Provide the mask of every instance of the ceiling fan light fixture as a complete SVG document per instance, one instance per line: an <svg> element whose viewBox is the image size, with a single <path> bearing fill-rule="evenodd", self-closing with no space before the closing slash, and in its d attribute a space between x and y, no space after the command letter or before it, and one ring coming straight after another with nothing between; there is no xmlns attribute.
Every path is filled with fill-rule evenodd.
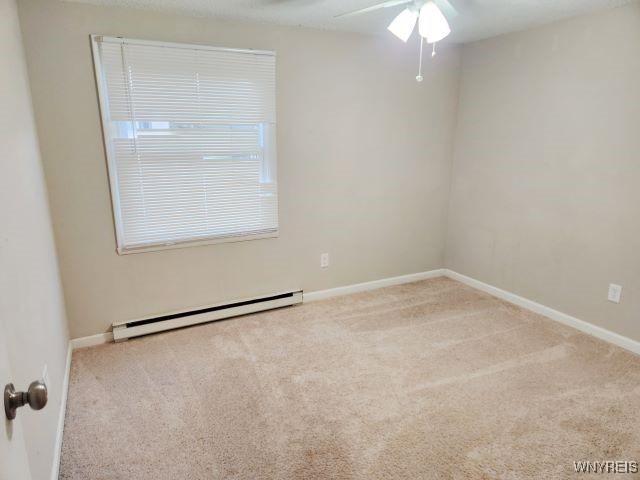
<svg viewBox="0 0 640 480"><path fill-rule="evenodd" d="M396 17L388 27L388 30L401 40L406 43L413 32L419 15L415 9L407 8Z"/></svg>
<svg viewBox="0 0 640 480"><path fill-rule="evenodd" d="M450 27L446 19L438 7L431 1L429 1L421 8L419 16L419 34L426 39L427 43L434 43L443 39L451 33Z"/></svg>

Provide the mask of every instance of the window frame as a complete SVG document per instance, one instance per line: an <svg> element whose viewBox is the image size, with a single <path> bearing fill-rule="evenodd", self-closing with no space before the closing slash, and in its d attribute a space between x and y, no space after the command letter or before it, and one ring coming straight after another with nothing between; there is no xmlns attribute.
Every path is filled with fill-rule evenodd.
<svg viewBox="0 0 640 480"><path fill-rule="evenodd" d="M121 43L129 42L141 45L160 46L176 48L222 51L260 55L267 55L276 57L276 52L268 50L242 49L219 47L204 45L135 39L117 36L91 34L90 38L100 114L104 149L105 153L110 190L111 204L116 244L116 252L120 255L124 255L217 244L241 242L279 237L280 227L279 212L281 203L277 204L276 211L278 218L277 228L273 232L241 235L219 236L208 238L188 239L172 242L168 241L134 247L128 247L124 246L123 228L117 170L116 157L113 147L110 125L111 121L108 97L108 90L99 51L99 42L105 39L112 42ZM276 186L278 182L276 173Z"/></svg>

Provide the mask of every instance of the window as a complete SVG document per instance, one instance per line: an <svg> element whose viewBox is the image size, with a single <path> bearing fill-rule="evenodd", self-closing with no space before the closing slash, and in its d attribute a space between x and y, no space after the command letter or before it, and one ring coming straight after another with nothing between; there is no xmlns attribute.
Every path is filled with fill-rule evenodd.
<svg viewBox="0 0 640 480"><path fill-rule="evenodd" d="M276 167L275 56L273 52L247 51L93 36L93 47L108 164L118 252L125 253L193 243L241 240L277 236L278 229Z"/></svg>

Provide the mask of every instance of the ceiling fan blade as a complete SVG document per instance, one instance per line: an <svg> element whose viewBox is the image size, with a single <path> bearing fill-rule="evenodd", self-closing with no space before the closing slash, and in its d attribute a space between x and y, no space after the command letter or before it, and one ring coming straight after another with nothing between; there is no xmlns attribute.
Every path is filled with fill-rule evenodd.
<svg viewBox="0 0 640 480"><path fill-rule="evenodd" d="M366 13L380 9L403 5L412 3L413 0L390 0L372 6L360 9L335 16L334 18L338 18L351 16Z"/></svg>
<svg viewBox="0 0 640 480"><path fill-rule="evenodd" d="M459 13L449 0L433 0L434 2L446 17L451 18L455 17L459 15Z"/></svg>

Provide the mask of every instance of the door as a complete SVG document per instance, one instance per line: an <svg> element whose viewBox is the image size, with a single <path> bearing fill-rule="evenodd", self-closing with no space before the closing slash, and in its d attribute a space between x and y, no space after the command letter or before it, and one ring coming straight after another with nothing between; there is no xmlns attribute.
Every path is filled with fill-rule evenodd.
<svg viewBox="0 0 640 480"><path fill-rule="evenodd" d="M14 202L7 202L5 196L9 182L19 183L19 179L11 175L12 171L8 167L11 161L15 164L22 159L18 154L18 148L13 148L17 142L9 139L19 138L18 130L22 127L19 122L19 111L15 101L9 101L20 97L13 88L15 73L24 67L11 59L20 58L21 53L16 45L19 38L15 1L0 0L0 106L0 149L3 153L0 159L0 390L3 397L5 384L14 380L11 366L8 339L9 325L5 324L17 317L5 306L16 293L5 288L10 283L8 267L5 261L5 253L10 237L6 224L8 223L5 213L16 207ZM0 413L0 480L31 479L23 428L20 416L12 421L7 420L2 405ZM14 130L9 129L12 124L18 125ZM7 256L14 252L7 252Z"/></svg>
<svg viewBox="0 0 640 480"><path fill-rule="evenodd" d="M27 479L31 478L25 445L23 435L23 431L20 416L12 421L7 420L2 407L1 411L0 444L0 480ZM9 362L8 349L6 344L7 338L4 321L0 318L0 387L4 393L5 383L9 382L13 377Z"/></svg>
<svg viewBox="0 0 640 480"><path fill-rule="evenodd" d="M3 394L6 383L13 383L18 391L24 391L32 381L46 376L49 380L47 406L40 411L33 411L28 405L18 409L16 419L7 421L3 404L0 410L0 480L46 480L56 474L59 430L68 347L68 336L51 222L34 120L16 0L0 0L0 390Z"/></svg>

